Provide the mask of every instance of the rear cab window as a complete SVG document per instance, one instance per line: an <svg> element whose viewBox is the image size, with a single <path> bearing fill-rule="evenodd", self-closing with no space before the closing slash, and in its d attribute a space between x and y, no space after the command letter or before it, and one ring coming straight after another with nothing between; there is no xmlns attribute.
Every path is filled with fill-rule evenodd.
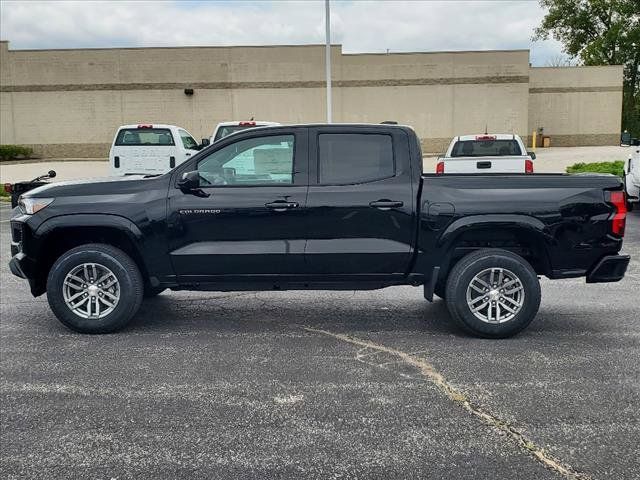
<svg viewBox="0 0 640 480"><path fill-rule="evenodd" d="M173 137L169 129L159 128L128 128L126 129L122 129L118 132L115 143L116 146L170 146L175 145Z"/></svg>
<svg viewBox="0 0 640 480"><path fill-rule="evenodd" d="M223 126L219 128L216 132L214 142L234 133L250 128L255 128L256 125L226 125L228 126Z"/></svg>
<svg viewBox="0 0 640 480"><path fill-rule="evenodd" d="M318 137L318 184L332 185L366 183L393 177L395 173L395 167L392 136L388 134L350 133L321 133Z"/></svg>
<svg viewBox="0 0 640 480"><path fill-rule="evenodd" d="M524 154L521 150L517 140L513 139L498 140L488 136L487 139L465 140L456 142L451 152L451 157L473 157L496 156L519 156Z"/></svg>

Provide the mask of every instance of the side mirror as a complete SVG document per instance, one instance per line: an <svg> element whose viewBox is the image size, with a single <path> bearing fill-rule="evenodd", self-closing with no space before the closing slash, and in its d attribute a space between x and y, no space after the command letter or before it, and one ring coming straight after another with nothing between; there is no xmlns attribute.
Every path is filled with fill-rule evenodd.
<svg viewBox="0 0 640 480"><path fill-rule="evenodd" d="M51 169L48 173L48 177L51 178L55 178L57 174L56 175L56 171L52 170Z"/></svg>
<svg viewBox="0 0 640 480"><path fill-rule="evenodd" d="M201 143L201 145L203 148L209 145L210 144L210 140L207 138L202 138Z"/></svg>
<svg viewBox="0 0 640 480"><path fill-rule="evenodd" d="M640 146L640 139L635 138L631 140L631 145L634 146Z"/></svg>
<svg viewBox="0 0 640 480"><path fill-rule="evenodd" d="M527 152L527 155L529 155L533 161L534 160L536 159L536 153L534 152Z"/></svg>
<svg viewBox="0 0 640 480"><path fill-rule="evenodd" d="M182 191L187 192L191 192L198 189L200 185L199 184L199 175L198 171L190 171L184 173L181 179L177 182L178 186Z"/></svg>

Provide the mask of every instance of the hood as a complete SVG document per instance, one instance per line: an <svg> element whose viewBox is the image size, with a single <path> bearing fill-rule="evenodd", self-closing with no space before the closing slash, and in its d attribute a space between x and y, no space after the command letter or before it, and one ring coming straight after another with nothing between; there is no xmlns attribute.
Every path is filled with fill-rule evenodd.
<svg viewBox="0 0 640 480"><path fill-rule="evenodd" d="M83 179L68 181L54 182L43 185L24 193L22 196L26 198L44 198L62 196L89 195L104 193L124 193L136 188L142 183L152 182L160 176L131 175L119 177L106 177Z"/></svg>

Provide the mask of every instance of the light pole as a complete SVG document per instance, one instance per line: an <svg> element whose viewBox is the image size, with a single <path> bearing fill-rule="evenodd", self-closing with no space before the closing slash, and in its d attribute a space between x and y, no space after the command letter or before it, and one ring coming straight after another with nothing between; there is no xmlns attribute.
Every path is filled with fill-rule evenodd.
<svg viewBox="0 0 640 480"><path fill-rule="evenodd" d="M330 24L330 0L325 0L325 19L326 41L325 53L326 75L326 90L327 112L327 123L332 123L332 101L331 68L331 47Z"/></svg>

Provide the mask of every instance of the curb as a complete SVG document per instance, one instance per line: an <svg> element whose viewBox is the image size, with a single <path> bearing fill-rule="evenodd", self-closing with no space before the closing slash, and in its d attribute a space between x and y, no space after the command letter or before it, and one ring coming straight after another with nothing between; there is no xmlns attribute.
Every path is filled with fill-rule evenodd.
<svg viewBox="0 0 640 480"><path fill-rule="evenodd" d="M48 158L46 159L28 159L20 160L0 161L0 166L7 165L34 164L40 163L63 162L108 162L108 158Z"/></svg>

